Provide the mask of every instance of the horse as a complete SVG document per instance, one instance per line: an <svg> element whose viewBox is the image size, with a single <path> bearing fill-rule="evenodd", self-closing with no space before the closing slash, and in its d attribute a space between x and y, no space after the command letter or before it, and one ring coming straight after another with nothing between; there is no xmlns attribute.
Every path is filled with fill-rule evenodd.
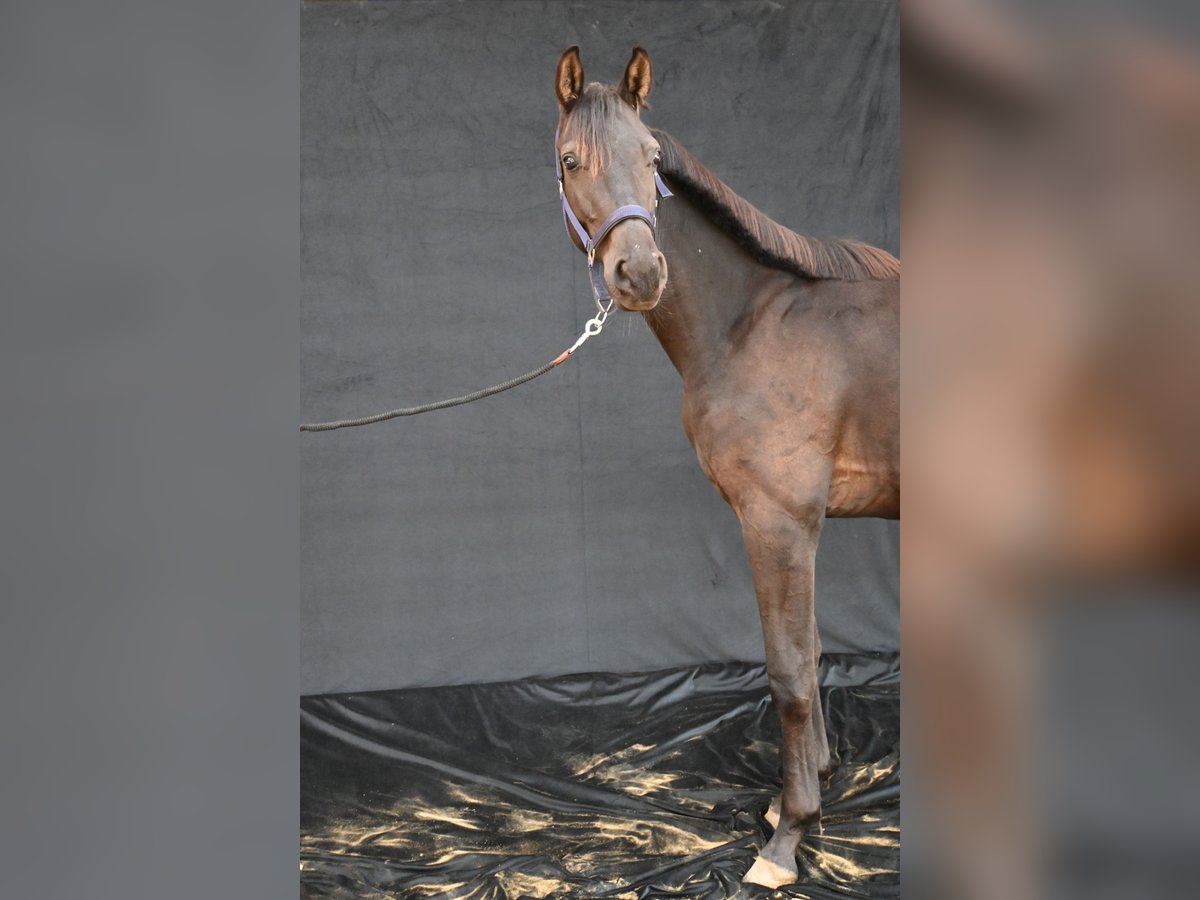
<svg viewBox="0 0 1200 900"><path fill-rule="evenodd" d="M559 118L555 147L568 235L587 254L597 301L641 314L683 381L681 420L703 470L739 519L750 562L764 641L768 686L782 726L782 789L765 814L774 831L743 879L772 889L799 879L796 850L805 833L820 824L822 780L832 768L817 678L820 643L814 606L814 560L825 517L899 517L899 261L885 251L857 241L808 238L779 225L741 198L666 133L648 128L640 118L652 85L652 63L646 50L635 47L620 84L586 83L578 47L574 45L561 55L554 76ZM659 210L657 196L672 196Z"/></svg>

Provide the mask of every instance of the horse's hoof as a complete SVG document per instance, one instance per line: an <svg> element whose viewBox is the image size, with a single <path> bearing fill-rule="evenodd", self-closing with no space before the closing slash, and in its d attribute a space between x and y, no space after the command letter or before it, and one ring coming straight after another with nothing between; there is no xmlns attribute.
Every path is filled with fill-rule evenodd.
<svg viewBox="0 0 1200 900"><path fill-rule="evenodd" d="M759 856L743 878L743 883L760 885L767 888L774 889L787 884L792 884L798 880L799 874L797 867L788 868L777 864Z"/></svg>
<svg viewBox="0 0 1200 900"><path fill-rule="evenodd" d="M781 797L777 794L772 800L767 810L764 815L766 822L774 829L778 829L780 819Z"/></svg>

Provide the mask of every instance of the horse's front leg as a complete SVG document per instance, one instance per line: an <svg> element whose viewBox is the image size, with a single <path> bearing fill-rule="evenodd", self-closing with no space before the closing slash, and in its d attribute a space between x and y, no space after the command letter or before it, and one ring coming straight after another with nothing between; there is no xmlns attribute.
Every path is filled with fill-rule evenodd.
<svg viewBox="0 0 1200 900"><path fill-rule="evenodd" d="M772 696L781 721L783 785L777 829L743 880L772 888L797 880L796 849L806 830L820 820L820 769L828 758L823 736L816 738L814 714L819 707L817 688L817 657L819 645L816 628L813 580L815 553L824 511L821 503L790 512L768 503L743 506L739 511L754 578L766 654L767 672Z"/></svg>
<svg viewBox="0 0 1200 900"><path fill-rule="evenodd" d="M815 754L819 779L823 785L832 771L833 763L829 747L819 687L814 695L812 708L805 734L805 739L810 749L806 751ZM778 828L782 799L782 792L773 798L765 814L765 818L772 828ZM819 665L821 647L818 628L814 632L816 639L814 658Z"/></svg>

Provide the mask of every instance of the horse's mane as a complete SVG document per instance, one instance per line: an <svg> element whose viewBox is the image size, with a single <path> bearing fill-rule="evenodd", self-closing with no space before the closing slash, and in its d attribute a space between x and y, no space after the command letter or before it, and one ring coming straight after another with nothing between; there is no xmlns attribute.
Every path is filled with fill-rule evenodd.
<svg viewBox="0 0 1200 900"><path fill-rule="evenodd" d="M669 179L670 186L684 194L708 217L756 259L767 265L785 270L806 278L858 281L896 279L900 273L900 261L886 251L858 241L835 239L819 239L799 234L777 223L735 193L666 132L651 129L662 150L661 173Z"/></svg>

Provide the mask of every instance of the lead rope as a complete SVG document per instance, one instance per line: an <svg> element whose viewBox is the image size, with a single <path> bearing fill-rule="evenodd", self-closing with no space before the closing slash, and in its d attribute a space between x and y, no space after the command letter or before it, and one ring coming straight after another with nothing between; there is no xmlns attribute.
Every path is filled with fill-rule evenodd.
<svg viewBox="0 0 1200 900"><path fill-rule="evenodd" d="M656 169L655 176L655 211L651 212L637 205L626 205L614 210L598 228L595 238L590 236L571 208L564 191L562 165L556 153L555 166L565 225L570 236L573 227L587 256L589 277L598 314L587 322L583 331L574 344L549 363L535 370L500 384L459 397L359 418L300 425L300 432L326 431L372 424L403 416L410 416L469 403L513 388L542 375L566 361L591 337L600 333L613 306L613 301L604 282L602 267L595 260L596 249L612 229L627 218L641 218L655 230L658 198L673 196ZM556 128L555 145L557 149L558 133Z"/></svg>
<svg viewBox="0 0 1200 900"><path fill-rule="evenodd" d="M410 416L465 404L491 396L518 386L544 374L566 361L590 338L600 333L613 305L610 299L606 307L597 302L598 314L585 324L585 328L573 345L553 360L537 369L508 381L455 398L447 399L413 407L399 409L366 417L300 425L300 432L326 431L372 424L399 417Z"/></svg>

